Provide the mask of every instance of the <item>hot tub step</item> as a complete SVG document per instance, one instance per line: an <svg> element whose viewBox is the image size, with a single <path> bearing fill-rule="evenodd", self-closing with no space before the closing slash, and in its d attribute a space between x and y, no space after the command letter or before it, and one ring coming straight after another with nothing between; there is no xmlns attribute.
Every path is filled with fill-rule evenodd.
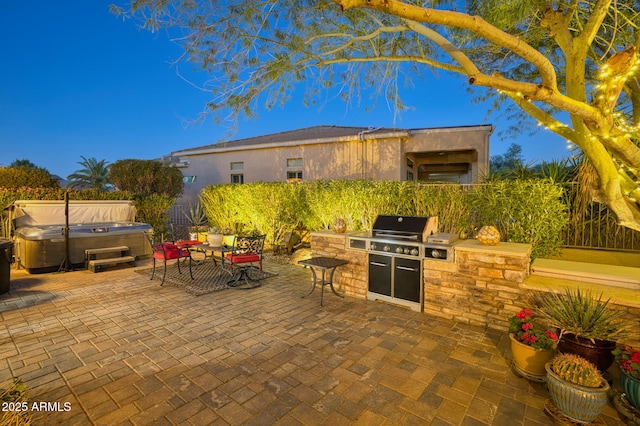
<svg viewBox="0 0 640 426"><path fill-rule="evenodd" d="M131 255L129 246L115 246L113 247L105 247L89 249L85 249L85 267L94 273L99 272L105 267L125 263L130 263L135 267L136 257ZM120 256L115 257L116 254Z"/></svg>
<svg viewBox="0 0 640 426"><path fill-rule="evenodd" d="M136 258L133 256L123 256L119 257L100 259L89 260L88 265L88 269L93 272L100 272L104 267L113 266L119 264L125 263L129 263L133 266L137 265L136 264Z"/></svg>
<svg viewBox="0 0 640 426"><path fill-rule="evenodd" d="M105 247L101 248L89 249L85 250L85 256L95 259L95 255L107 253L126 252L127 255L130 250L128 246L118 246L114 247Z"/></svg>

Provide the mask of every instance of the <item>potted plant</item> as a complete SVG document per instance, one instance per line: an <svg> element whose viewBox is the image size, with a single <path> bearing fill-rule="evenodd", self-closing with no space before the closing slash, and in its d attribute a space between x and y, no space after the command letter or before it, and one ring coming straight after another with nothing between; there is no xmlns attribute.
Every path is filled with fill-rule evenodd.
<svg viewBox="0 0 640 426"><path fill-rule="evenodd" d="M202 205L200 202L193 204L189 204L188 211L182 211L183 214L190 224L189 233L189 239L191 240L206 241L206 225L208 221Z"/></svg>
<svg viewBox="0 0 640 426"><path fill-rule="evenodd" d="M535 318L530 309L523 309L509 319L509 333L514 364L514 370L524 376L536 380L544 380L546 375L545 364L553 358L556 345L558 338L556 334L549 329L545 327Z"/></svg>
<svg viewBox="0 0 640 426"><path fill-rule="evenodd" d="M222 243L224 235L221 229L217 227L209 227L207 237L207 239L209 246L218 247L222 245Z"/></svg>
<svg viewBox="0 0 640 426"><path fill-rule="evenodd" d="M634 407L640 411L640 351L629 346L626 346L622 348L617 348L613 352L618 366L620 370L620 383L625 395L627 401Z"/></svg>
<svg viewBox="0 0 640 426"><path fill-rule="evenodd" d="M615 310L608 306L609 300L602 300L602 294L596 297L592 296L591 291L572 290L567 287L563 293L545 293L536 298L540 313L550 326L560 329L558 347L558 351L562 353L572 353L580 355L597 366L600 371L604 372L612 365L614 358L612 352L616 346L616 340L625 337L632 323L623 319L624 312Z"/></svg>
<svg viewBox="0 0 640 426"><path fill-rule="evenodd" d="M551 399L554 405L561 413L574 420L581 422L593 422L601 412L608 400L607 393L610 387L596 366L580 356L573 354L559 354L545 365L547 373L547 385Z"/></svg>

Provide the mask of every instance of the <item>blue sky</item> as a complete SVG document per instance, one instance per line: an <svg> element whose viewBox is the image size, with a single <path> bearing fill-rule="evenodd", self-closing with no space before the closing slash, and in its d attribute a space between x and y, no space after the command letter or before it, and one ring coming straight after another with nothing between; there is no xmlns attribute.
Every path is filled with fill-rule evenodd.
<svg viewBox="0 0 640 426"><path fill-rule="evenodd" d="M111 162L124 158L154 159L174 151L213 143L229 137L230 128L214 124L209 120L196 124L186 125L197 118L210 96L181 79L170 63L180 55L180 49L161 32L157 34L138 29L132 21L124 21L109 13L109 2L95 1L80 2L67 0L57 1L25 1L5 2L0 19L0 53L3 60L0 75L0 165L7 166L16 159L27 159L57 175L64 177L80 168L81 155ZM495 120L485 121L487 106L471 103L462 79L428 77L426 82L418 81L414 89L407 89L405 102L415 108L397 118L382 100L370 111L371 102L365 97L356 105L348 107L339 100L330 101L320 110L304 107L297 96L282 108L259 112L259 118L240 122L231 140L316 125L375 126L411 128L485 124L494 124L499 130L506 126ZM553 134L543 131L536 135L503 140L494 135L491 140L491 155L503 154L512 142L520 144L526 160L535 162L568 156L566 144ZM177 70L189 76L192 66L183 63Z"/></svg>

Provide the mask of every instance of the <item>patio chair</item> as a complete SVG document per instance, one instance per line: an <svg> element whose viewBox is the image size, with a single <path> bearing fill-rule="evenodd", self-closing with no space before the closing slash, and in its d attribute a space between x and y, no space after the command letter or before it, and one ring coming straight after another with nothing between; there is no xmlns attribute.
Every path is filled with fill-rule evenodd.
<svg viewBox="0 0 640 426"><path fill-rule="evenodd" d="M259 236L235 236L231 247L224 249L221 257L222 261L222 268L231 274L232 278L226 285L232 288L246 289L259 287L262 274L262 266L263 250L265 235ZM245 285L240 287L243 280Z"/></svg>
<svg viewBox="0 0 640 426"><path fill-rule="evenodd" d="M146 234L147 238L152 246L152 259L153 263L152 274L150 279L153 280L156 269L156 260L162 260L164 267L161 286L163 286L166 276L168 260L176 260L176 262L179 274L181 274L180 259L188 259L189 265L189 273L192 280L194 279L192 272L192 258L188 246L181 245L180 242L163 241L155 242L150 234Z"/></svg>

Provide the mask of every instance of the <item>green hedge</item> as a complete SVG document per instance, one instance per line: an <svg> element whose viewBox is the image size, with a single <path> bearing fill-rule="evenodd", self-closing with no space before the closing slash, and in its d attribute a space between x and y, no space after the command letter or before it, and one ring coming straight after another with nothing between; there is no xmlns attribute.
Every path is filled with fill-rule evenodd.
<svg viewBox="0 0 640 426"><path fill-rule="evenodd" d="M0 167L0 187L3 188L19 189L23 187L35 187L58 188L59 184L57 180L53 178L49 172L41 168L25 167Z"/></svg>
<svg viewBox="0 0 640 426"><path fill-rule="evenodd" d="M311 231L329 229L337 217L345 220L349 230L369 230L378 214L397 215L438 216L440 232L459 233L464 230L473 234L483 225L496 225L500 230L504 241L531 243L533 247L533 257L548 256L558 252L562 243L561 232L567 221L567 209L562 200L562 189L548 180L539 180L499 181L488 184L469 186L445 184L432 185L409 182L356 180L352 181L338 180L297 183L260 183L213 185L204 189L200 197L210 224L219 227L230 227L239 233L253 231L265 233L269 242L279 242L286 231L303 228Z"/></svg>

